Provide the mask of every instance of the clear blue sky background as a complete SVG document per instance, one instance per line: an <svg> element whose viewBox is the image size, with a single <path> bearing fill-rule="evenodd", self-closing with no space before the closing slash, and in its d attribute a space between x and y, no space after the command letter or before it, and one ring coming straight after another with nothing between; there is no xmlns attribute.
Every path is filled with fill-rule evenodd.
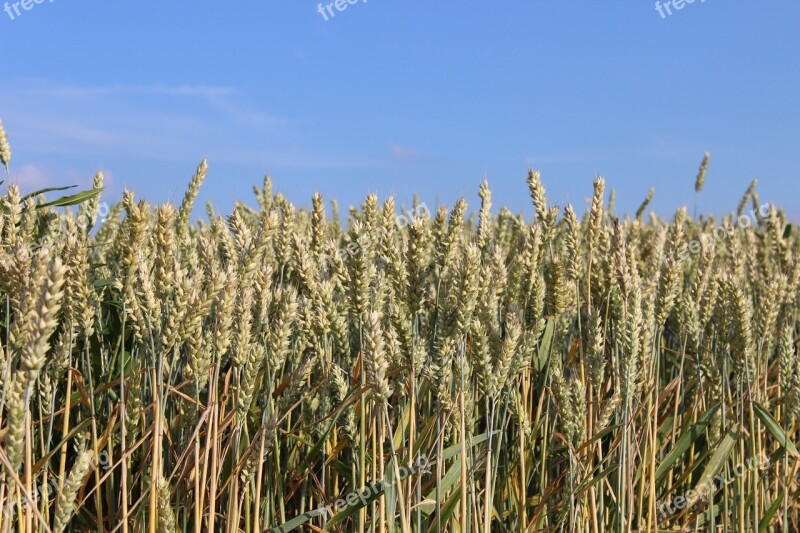
<svg viewBox="0 0 800 533"><path fill-rule="evenodd" d="M752 178L759 177L761 198L783 205L795 220L800 219L800 198L796 193L800 163L800 1L698 0L662 20L651 0L579 1L360 1L325 22L315 3L303 0L215 2L47 0L13 19L0 11L0 112L13 148L12 172L28 188L74 183L87 185L98 168L110 176L109 194L117 197L126 186L152 201L179 200L198 161L208 156L211 170L202 195L227 212L236 198L251 201L251 188L269 172L277 189L299 205L307 205L314 191L339 199L343 208L373 191L408 202L415 190L429 207L465 195L474 208L478 184L486 175L494 191L494 203L531 213L524 177L529 166L541 169L551 202L584 209L594 175L602 174L617 191L619 213L634 211L651 184L657 189L653 208L667 217L679 206L694 202L694 178L704 150L713 156L699 208L719 213L733 209Z"/></svg>

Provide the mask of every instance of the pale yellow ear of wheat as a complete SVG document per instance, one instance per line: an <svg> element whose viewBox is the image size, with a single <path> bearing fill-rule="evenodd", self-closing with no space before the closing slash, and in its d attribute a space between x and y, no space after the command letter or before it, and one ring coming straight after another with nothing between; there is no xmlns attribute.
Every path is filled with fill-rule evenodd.
<svg viewBox="0 0 800 533"><path fill-rule="evenodd" d="M208 168L207 160L204 159L198 166L196 171L192 178L181 205L178 214L178 231L182 235L189 221L194 204L200 189L206 177Z"/></svg>
<svg viewBox="0 0 800 533"><path fill-rule="evenodd" d="M635 215L637 220L641 220L643 216L651 202L654 196L655 189L651 186L646 196L639 208L637 210Z"/></svg>
<svg viewBox="0 0 800 533"><path fill-rule="evenodd" d="M8 141L6 132L3 126L2 121L0 121L0 162L8 171L8 166L10 162L11 158L11 150Z"/></svg>
<svg viewBox="0 0 800 533"><path fill-rule="evenodd" d="M708 168L710 156L709 152L705 152L704 157L701 164L696 178L695 187L696 192L701 192L704 184L706 175Z"/></svg>
<svg viewBox="0 0 800 533"><path fill-rule="evenodd" d="M78 493L82 486L84 479L94 466L95 456L93 451L89 450L84 450L78 456L77 460L73 466L65 483L63 489L58 496L56 505L53 532L58 533L65 531L75 512L77 507L77 500Z"/></svg>

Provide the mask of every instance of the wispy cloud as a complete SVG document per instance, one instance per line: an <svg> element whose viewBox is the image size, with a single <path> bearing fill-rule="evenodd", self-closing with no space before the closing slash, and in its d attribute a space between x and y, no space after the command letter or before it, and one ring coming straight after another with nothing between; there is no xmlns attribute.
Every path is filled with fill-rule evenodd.
<svg viewBox="0 0 800 533"><path fill-rule="evenodd" d="M319 153L305 153L295 149L282 151L272 149L255 147L240 147L233 148L216 160L227 162L248 162L268 170L276 168L309 169L353 168L365 168L379 165L380 161L376 158L360 156L332 156Z"/></svg>
<svg viewBox="0 0 800 533"><path fill-rule="evenodd" d="M217 147L222 151L235 146L235 139L241 139L243 128L247 131L247 139L262 139L277 135L289 122L285 119L272 115L254 107L234 88L199 85L133 85L85 86L40 80L23 80L9 85L0 96L0 103L9 131L21 154L26 149L40 155L90 155L94 157L131 157L173 160L196 159Z"/></svg>
<svg viewBox="0 0 800 533"><path fill-rule="evenodd" d="M525 160L528 165L557 164L564 164L590 162L608 159L608 157L593 153L569 152L561 153L549 153L525 156Z"/></svg>
<svg viewBox="0 0 800 533"><path fill-rule="evenodd" d="M245 94L233 87L200 85L80 85L40 79L27 79L8 84L0 94L0 110L14 149L17 164L69 159L99 164L126 159L194 164L205 156L213 162L257 167L266 172L284 168L354 168L381 165L380 158L357 153L326 153L315 139L312 146L304 143L306 126L300 118L294 120L275 115L253 103ZM419 156L415 150L396 146L393 152L396 157L411 158ZM37 176L31 172L31 182Z"/></svg>
<svg viewBox="0 0 800 533"><path fill-rule="evenodd" d="M34 80L22 83L30 85L28 92L31 96L45 96L66 99L81 99L112 95L149 95L172 96L188 96L204 98L213 98L236 95L240 93L232 87L221 87L197 85L131 85L81 86L72 84L54 83L44 80Z"/></svg>
<svg viewBox="0 0 800 533"><path fill-rule="evenodd" d="M44 168L34 165L29 164L21 167L12 177L12 182L16 182L23 190L34 190L44 188L51 185L53 182L50 174Z"/></svg>
<svg viewBox="0 0 800 533"><path fill-rule="evenodd" d="M11 182L17 184L24 193L28 193L49 187L60 187L73 185L86 188L91 186L93 180L93 176L84 176L73 170L65 168L58 168L32 164L25 164L14 170L12 166L11 178ZM111 183L113 178L109 173L105 173L105 181L106 189Z"/></svg>
<svg viewBox="0 0 800 533"><path fill-rule="evenodd" d="M422 153L415 149L395 143L390 143L389 147L391 155L395 158L405 160L413 160L420 159L424 156Z"/></svg>
<svg viewBox="0 0 800 533"><path fill-rule="evenodd" d="M707 147L703 148L691 145L691 143L681 139L674 139L659 137L651 141L644 149L644 155L657 159L672 161L679 161L696 158L699 162L703 154Z"/></svg>

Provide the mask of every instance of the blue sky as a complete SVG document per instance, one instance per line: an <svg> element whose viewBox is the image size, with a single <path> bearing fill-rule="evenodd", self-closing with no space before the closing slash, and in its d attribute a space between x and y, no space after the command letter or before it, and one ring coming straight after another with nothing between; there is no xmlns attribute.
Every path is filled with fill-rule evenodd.
<svg viewBox="0 0 800 533"><path fill-rule="evenodd" d="M0 11L0 113L13 148L12 173L27 188L77 183L85 186L98 168L110 177L109 194L116 197L127 187L152 201L179 201L196 164L207 156L211 167L201 200L212 199L220 211L228 211L235 199L251 200L251 188L270 173L276 189L299 205L307 205L314 191L339 199L343 209L372 191L408 202L416 190L427 205L450 204L463 194L475 208L479 183L486 175L494 192L494 204L531 214L524 178L530 166L541 170L551 202L584 208L595 175L603 175L617 192L618 212L633 212L651 185L657 189L653 206L662 216L694 201L693 180L704 151L712 152L711 166L699 208L719 213L733 209L752 178L758 177L761 198L783 205L793 219L800 220L800 197L794 193L800 167L800 3L794 1L698 0L662 19L651 0L442 2L361 0L325 21L314 2L299 0L233 2L46 0L13 18Z"/></svg>

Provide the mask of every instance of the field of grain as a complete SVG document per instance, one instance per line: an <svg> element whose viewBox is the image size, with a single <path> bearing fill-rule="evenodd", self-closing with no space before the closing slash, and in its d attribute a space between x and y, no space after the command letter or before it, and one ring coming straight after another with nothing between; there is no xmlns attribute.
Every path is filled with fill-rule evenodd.
<svg viewBox="0 0 800 533"><path fill-rule="evenodd" d="M477 204L423 209L370 195L344 217L316 194L309 209L299 209L273 190L269 179L229 215L192 216L195 199L208 170L201 162L180 206L150 204L127 191L115 206L102 203L103 174L98 174L92 190L77 194L51 191L25 196L11 183L0 200L0 531L109 531L132 532L305 530L403 532L799 531L797 434L800 411L800 365L797 354L800 273L798 233L781 210L759 200L754 182L735 211L720 220L682 209L666 220L647 211L652 192L634 215L615 214L603 177L594 180L591 204L582 217L572 206L549 206L540 174L531 170L526 181L536 214L531 221L493 204L488 183L479 184ZM709 156L705 156L696 180L689 176L685 186L701 194ZM8 170L12 152L1 134L0 161Z"/></svg>

